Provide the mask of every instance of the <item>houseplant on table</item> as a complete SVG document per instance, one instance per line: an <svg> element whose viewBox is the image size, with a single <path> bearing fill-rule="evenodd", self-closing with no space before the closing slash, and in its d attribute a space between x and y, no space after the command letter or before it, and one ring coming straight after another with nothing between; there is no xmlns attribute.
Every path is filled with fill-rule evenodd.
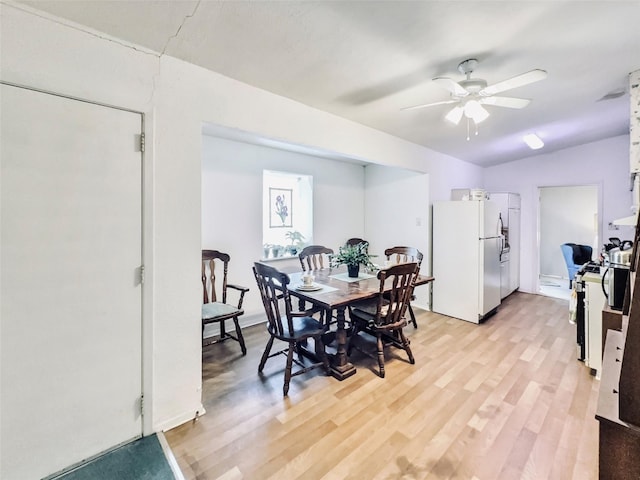
<svg viewBox="0 0 640 480"><path fill-rule="evenodd" d="M358 277L359 271L359 266L363 265L367 268L375 268L370 260L372 256L368 254L368 243L364 242L356 245L345 245L340 247L338 253L332 256L331 261L331 266L338 266L343 264L347 266L348 276L354 278Z"/></svg>

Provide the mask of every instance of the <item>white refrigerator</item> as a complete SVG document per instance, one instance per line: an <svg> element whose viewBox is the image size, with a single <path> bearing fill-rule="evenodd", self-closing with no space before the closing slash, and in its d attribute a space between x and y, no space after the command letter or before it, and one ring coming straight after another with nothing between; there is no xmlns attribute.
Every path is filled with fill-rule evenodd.
<svg viewBox="0 0 640 480"><path fill-rule="evenodd" d="M497 203L500 209L501 215L506 236L505 240L509 248L509 256L508 269L506 273L506 284L504 276L502 280L503 288L502 296L503 298L517 290L519 288L520 270L520 194L501 192L496 193L492 192L490 196L491 201Z"/></svg>
<svg viewBox="0 0 640 480"><path fill-rule="evenodd" d="M501 301L500 255L503 239L501 232L500 209L496 203L486 200L436 201L433 206L432 249L432 269L434 278L432 294L432 311L478 324L495 312Z"/></svg>

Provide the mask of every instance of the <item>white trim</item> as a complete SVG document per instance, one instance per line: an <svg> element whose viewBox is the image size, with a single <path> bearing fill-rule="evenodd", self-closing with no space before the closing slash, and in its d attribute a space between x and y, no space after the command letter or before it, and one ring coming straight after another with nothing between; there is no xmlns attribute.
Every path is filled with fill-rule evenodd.
<svg viewBox="0 0 640 480"><path fill-rule="evenodd" d="M155 403L154 385L155 371L154 342L155 335L154 328L155 323L154 302L154 277L155 273L154 262L154 247L155 243L154 232L154 195L155 186L154 179L155 175L154 168L154 111L143 114L143 132L145 136L145 150L142 155L142 260L145 270L145 279L142 288L142 310L141 314L142 328L142 389L143 393L142 426L142 435L150 435L155 432L154 425L156 413L153 407Z"/></svg>
<svg viewBox="0 0 640 480"><path fill-rule="evenodd" d="M200 416L206 414L206 410L201 403L199 407L195 412L189 411L173 417L162 423L157 426L157 432L164 432L183 424L189 421L196 420Z"/></svg>
<svg viewBox="0 0 640 480"><path fill-rule="evenodd" d="M166 459L173 473L176 480L185 480L185 478L165 437L163 432L158 432L157 437L164 453Z"/></svg>

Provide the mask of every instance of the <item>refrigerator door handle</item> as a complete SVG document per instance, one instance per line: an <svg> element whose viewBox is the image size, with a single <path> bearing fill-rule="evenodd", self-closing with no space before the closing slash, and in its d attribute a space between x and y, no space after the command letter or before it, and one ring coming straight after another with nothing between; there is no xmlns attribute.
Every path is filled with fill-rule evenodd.
<svg viewBox="0 0 640 480"><path fill-rule="evenodd" d="M501 256L506 247L506 239L504 235L503 234L504 227L504 223L500 213L499 212L498 223L498 230L497 235L500 239L499 251L499 255Z"/></svg>

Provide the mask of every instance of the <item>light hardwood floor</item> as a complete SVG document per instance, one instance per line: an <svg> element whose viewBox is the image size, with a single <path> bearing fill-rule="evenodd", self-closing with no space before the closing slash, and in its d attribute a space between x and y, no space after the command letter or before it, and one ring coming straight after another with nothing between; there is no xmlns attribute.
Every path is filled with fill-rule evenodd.
<svg viewBox="0 0 640 480"><path fill-rule="evenodd" d="M203 353L203 400L207 415L165 433L186 479L405 479L532 479L585 480L597 478L598 425L594 417L599 383L576 358L575 326L568 323L568 303L564 300L516 292L505 300L496 315L480 326L417 309L419 329L406 328L417 363L410 366L402 351L391 349L387 355L386 378L381 379L373 372L374 362L353 350L357 374L341 383L317 370L293 378L288 398L282 398L284 356L269 359L262 379L256 370L267 336L262 325L245 329L248 354L243 358L236 342L207 346Z"/></svg>

